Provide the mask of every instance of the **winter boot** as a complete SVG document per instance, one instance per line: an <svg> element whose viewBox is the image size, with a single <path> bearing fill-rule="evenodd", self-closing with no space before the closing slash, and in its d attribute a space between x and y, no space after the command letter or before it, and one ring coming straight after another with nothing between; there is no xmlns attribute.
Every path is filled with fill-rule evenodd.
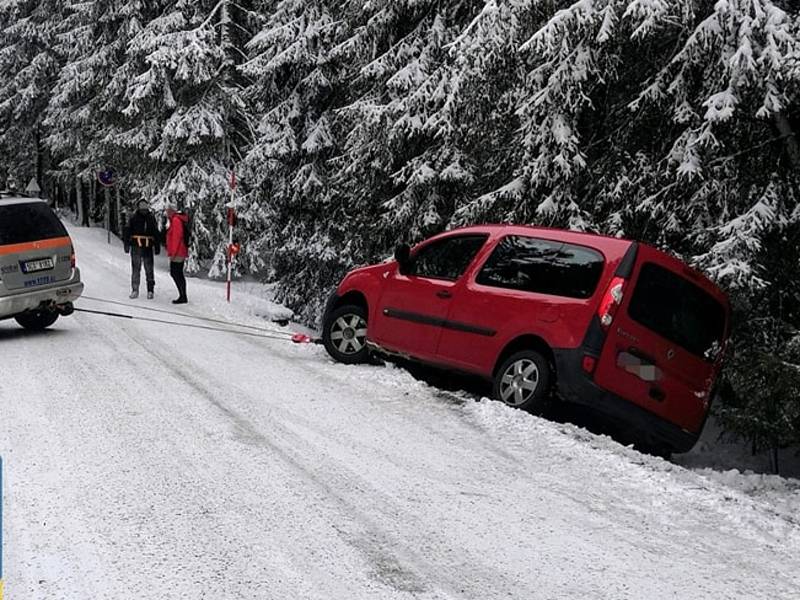
<svg viewBox="0 0 800 600"><path fill-rule="evenodd" d="M188 303L187 297L183 296L172 301L172 304L184 304Z"/></svg>
<svg viewBox="0 0 800 600"><path fill-rule="evenodd" d="M134 299L138 298L139 294L138 290L132 290L132 291L129 296L130 299Z"/></svg>

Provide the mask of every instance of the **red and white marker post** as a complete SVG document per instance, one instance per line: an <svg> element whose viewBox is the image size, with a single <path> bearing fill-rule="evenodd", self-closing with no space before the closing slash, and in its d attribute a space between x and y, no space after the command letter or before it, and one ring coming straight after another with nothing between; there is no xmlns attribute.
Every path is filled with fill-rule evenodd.
<svg viewBox="0 0 800 600"><path fill-rule="evenodd" d="M231 197L227 210L227 219L229 227L229 235L227 251L227 301L231 302L231 292L232 270L233 262L240 249L239 244L233 244L233 230L236 220L236 216L234 207L235 193L237 184L236 179L235 172L232 168L230 181Z"/></svg>

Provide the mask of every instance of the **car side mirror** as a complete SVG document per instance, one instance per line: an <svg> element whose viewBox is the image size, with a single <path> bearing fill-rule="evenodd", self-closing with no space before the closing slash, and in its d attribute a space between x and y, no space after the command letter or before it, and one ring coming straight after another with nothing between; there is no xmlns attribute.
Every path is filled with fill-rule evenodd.
<svg viewBox="0 0 800 600"><path fill-rule="evenodd" d="M399 266L399 272L404 275L409 272L411 265L410 246L404 242L396 246L394 256Z"/></svg>

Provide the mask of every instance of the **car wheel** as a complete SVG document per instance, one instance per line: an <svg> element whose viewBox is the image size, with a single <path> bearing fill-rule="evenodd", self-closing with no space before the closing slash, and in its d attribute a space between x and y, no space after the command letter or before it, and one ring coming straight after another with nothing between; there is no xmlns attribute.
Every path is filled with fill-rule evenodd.
<svg viewBox="0 0 800 600"><path fill-rule="evenodd" d="M544 412L549 401L551 370L549 363L540 353L530 350L524 350L516 353L507 358L498 369L494 381L494 397L510 406L535 413Z"/></svg>
<svg viewBox="0 0 800 600"><path fill-rule="evenodd" d="M35 331L40 331L45 329L55 323L59 316L57 312L53 311L44 311L38 310L36 311L30 311L16 316L15 319L23 328Z"/></svg>
<svg viewBox="0 0 800 600"><path fill-rule="evenodd" d="M355 364L367 362L369 357L369 351L366 344L367 332L367 312L365 308L355 305L345 305L331 312L325 320L323 328L323 342L327 351L336 361L348 364Z"/></svg>

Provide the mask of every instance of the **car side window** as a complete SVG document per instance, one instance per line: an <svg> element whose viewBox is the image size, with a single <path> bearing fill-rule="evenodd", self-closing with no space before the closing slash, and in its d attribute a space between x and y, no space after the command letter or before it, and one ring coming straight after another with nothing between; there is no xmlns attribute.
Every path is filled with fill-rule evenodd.
<svg viewBox="0 0 800 600"><path fill-rule="evenodd" d="M481 270L476 280L478 284L494 287L519 290L573 298L584 299L591 297L594 293L604 268L604 258L599 252L586 247L554 241L522 236L507 236L499 243Z"/></svg>
<svg viewBox="0 0 800 600"><path fill-rule="evenodd" d="M414 276L438 279L457 280L465 271L477 253L489 237L485 235L471 235L444 238L431 243L420 249L412 258L412 263L408 274Z"/></svg>

